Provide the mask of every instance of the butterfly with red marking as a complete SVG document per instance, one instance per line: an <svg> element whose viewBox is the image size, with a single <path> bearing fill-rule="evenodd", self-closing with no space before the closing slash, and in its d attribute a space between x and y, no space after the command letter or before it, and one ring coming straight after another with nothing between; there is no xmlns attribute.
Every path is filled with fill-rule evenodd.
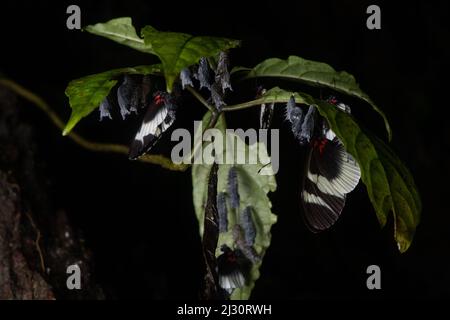
<svg viewBox="0 0 450 320"><path fill-rule="evenodd" d="M221 246L222 254L217 258L218 270L219 282L219 286L224 290L227 295L231 295L235 289L244 287L246 284L251 265L250 261L249 261L239 249L231 249L225 244Z"/></svg>
<svg viewBox="0 0 450 320"><path fill-rule="evenodd" d="M141 125L134 138L131 144L129 152L129 159L134 160L150 150L156 143L164 132L174 123L176 114L176 108L175 98L167 92L158 91L153 94L153 101L148 108Z"/></svg>
<svg viewBox="0 0 450 320"><path fill-rule="evenodd" d="M329 127L327 121L317 113L315 106L310 106L305 116L301 107L296 105L293 96L287 105L286 112L286 118L291 124L291 129L300 144L307 147L306 158L300 195L300 202L303 209L303 218L308 229L315 233L328 229L337 221L345 205L346 195L355 189L360 179L361 174L359 166L355 160L345 149L343 144L336 135ZM350 108L346 105L337 101L333 96L327 102L334 105L342 111L350 114Z"/></svg>

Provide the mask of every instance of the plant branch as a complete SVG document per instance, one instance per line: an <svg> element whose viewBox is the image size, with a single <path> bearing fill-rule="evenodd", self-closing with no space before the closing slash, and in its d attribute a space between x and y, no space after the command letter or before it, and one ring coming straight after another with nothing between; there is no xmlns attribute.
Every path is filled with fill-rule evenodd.
<svg viewBox="0 0 450 320"><path fill-rule="evenodd" d="M215 127L216 124L221 114L221 112L213 111L208 125L205 129L204 132L208 129Z"/></svg>
<svg viewBox="0 0 450 320"><path fill-rule="evenodd" d="M265 99L265 97L234 105L224 106L221 108L221 112L225 112L234 111L250 108L250 107L259 106L264 103L287 103L289 100L283 97L276 99L278 98ZM207 101L202 97L200 93L190 86L187 86L186 89L198 100L210 111L214 114L217 113L215 108L207 103ZM210 127L214 126L214 124L211 126ZM219 114L218 113L217 118Z"/></svg>
<svg viewBox="0 0 450 320"><path fill-rule="evenodd" d="M195 90L195 89L190 86L186 86L186 89L198 100L210 111L214 113L216 111L214 107L208 104L206 100L202 97L200 93Z"/></svg>
<svg viewBox="0 0 450 320"><path fill-rule="evenodd" d="M240 110L249 108L255 106L259 106L264 103L268 103L269 101L265 101L267 100L263 98L259 98L261 99L258 99L242 103L234 105L231 105L222 107L222 111L225 112ZM276 103L287 102L286 99L280 99L280 101L275 100L274 98L271 102Z"/></svg>
<svg viewBox="0 0 450 320"><path fill-rule="evenodd" d="M215 254L219 237L218 214L216 200L217 198L218 166L215 162L212 166L208 181L208 185L207 190L208 190L203 222L204 226L203 238L202 239L203 255L205 266L205 274L203 279L202 290L200 296L202 300L211 300L219 298L220 289L218 277L217 264L217 260Z"/></svg>
<svg viewBox="0 0 450 320"><path fill-rule="evenodd" d="M35 105L47 115L55 126L61 130L65 127L64 123L42 98L31 92L13 81L6 79L0 79L0 84L8 88ZM71 139L77 144L86 149L97 152L103 152L118 153L128 155L128 147L124 145L116 144L101 143L90 141L75 133L73 131L67 135ZM176 171L184 171L190 166L185 164L176 164L162 155L144 155L138 159L138 161L160 165L164 168Z"/></svg>

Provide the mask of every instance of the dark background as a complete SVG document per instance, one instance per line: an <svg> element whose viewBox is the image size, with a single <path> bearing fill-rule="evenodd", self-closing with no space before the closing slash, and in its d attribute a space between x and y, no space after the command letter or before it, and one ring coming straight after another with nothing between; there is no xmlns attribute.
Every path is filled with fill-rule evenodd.
<svg viewBox="0 0 450 320"><path fill-rule="evenodd" d="M449 55L448 2L377 3L382 9L382 30L369 31L366 27L366 7L373 2L339 1L301 1L215 2L185 1L179 4L172 1L46 1L3 1L0 5L0 72L43 97L63 119L68 119L70 111L64 92L67 83L72 79L114 68L154 63L156 59L100 37L66 28L66 6L77 3L82 9L82 26L130 15L137 29L149 23L158 29L243 39L242 48L232 51L232 64L252 66L268 57L286 58L291 54L329 63L338 70L345 70L355 75L361 86L386 113L394 130L392 146L414 175L423 200L423 215L412 246L405 254L400 255L393 240L392 225L381 230L362 184L350 196L342 216L332 229L319 235L310 234L301 221L298 203L298 192L301 168L301 155L285 126L280 121L275 125L282 128L281 170L277 176L278 190L271 196L278 223L272 227L272 245L267 252L252 298L355 298L450 297L450 233L448 229L450 217L445 201L448 189L449 129L442 113L447 107L446 70ZM54 208L68 211L72 223L81 230L95 257L95 274L108 298L196 298L201 280L202 257L197 224L192 205L190 172L179 173L163 170L155 166L129 161L121 155L98 154L86 151L61 134L38 109L23 100L22 120L33 125L40 159L39 166L46 174ZM100 123L96 112L77 125L76 131L93 140L128 143L139 121L137 116L126 122L119 119ZM384 137L381 120L366 104L349 100L361 122ZM177 126L192 126L190 119L199 119L204 111L187 97ZM380 265L382 272L382 291L369 291L366 287L366 267L372 264ZM247 111L238 117L254 123L254 113ZM229 123L241 124L232 115Z"/></svg>

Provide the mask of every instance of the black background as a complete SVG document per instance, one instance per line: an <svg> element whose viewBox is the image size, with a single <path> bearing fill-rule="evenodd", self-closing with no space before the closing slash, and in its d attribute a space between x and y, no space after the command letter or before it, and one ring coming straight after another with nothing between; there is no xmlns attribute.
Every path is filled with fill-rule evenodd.
<svg viewBox="0 0 450 320"><path fill-rule="evenodd" d="M149 23L158 29L243 39L242 48L232 51L233 65L253 66L267 57L287 58L291 54L329 63L338 70L345 70L355 75L361 86L386 113L394 130L392 146L414 175L423 200L423 215L412 246L404 255L397 252L391 224L381 231L362 184L350 195L342 217L332 229L319 235L308 233L301 220L298 203L298 192L301 167L301 152L280 120L277 125L282 129L281 169L277 177L278 191L271 196L278 221L272 229L272 243L264 260L261 275L252 294L252 298L357 298L448 297L450 292L449 232L450 216L445 202L448 188L449 129L442 113L447 107L446 79L449 51L448 2L377 3L382 9L382 30L369 31L366 27L366 8L372 2L340 1L301 1L215 2L185 1L181 3L170 1L84 1L32 2L16 0L0 3L0 72L43 97L64 120L71 113L64 91L69 80L114 68L154 63L156 59L105 39L81 31L71 31L66 28L66 6L77 3L81 8L83 26L122 16L131 16L137 29ZM138 298L153 299L197 297L201 276L201 250L197 224L192 205L190 172L179 173L163 170L155 166L129 161L123 156L92 153L81 148L60 133L39 110L24 101L23 120L33 124L43 169L47 175L54 208L67 210L73 223L83 231L88 245L94 252L97 278L104 288L108 298ZM98 114L94 112L77 126L76 131L93 140L128 143L139 121L137 116L124 123L117 116L110 122L97 122ZM350 99L353 110L363 124L385 137L381 121L368 105ZM380 265L382 272L382 291L369 291L366 287L366 267L372 264ZM191 119L199 119L204 110L187 97L178 126L192 126ZM252 123L256 115L249 111L230 118L230 124L240 125L243 119Z"/></svg>

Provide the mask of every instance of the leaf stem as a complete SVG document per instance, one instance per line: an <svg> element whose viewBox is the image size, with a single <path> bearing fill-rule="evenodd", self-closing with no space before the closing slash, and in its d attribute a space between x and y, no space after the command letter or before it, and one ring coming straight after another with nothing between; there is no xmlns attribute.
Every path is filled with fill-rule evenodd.
<svg viewBox="0 0 450 320"><path fill-rule="evenodd" d="M264 103L287 103L288 101L286 98L274 99L267 101L263 98L258 98L260 99L253 100L246 102L234 105L224 106L221 108L221 112L225 112L234 111L245 109L256 106L259 106ZM186 86L187 90L204 105L207 109L213 113L217 113L215 108L207 103L205 99L200 95L200 93L190 86Z"/></svg>
<svg viewBox="0 0 450 320"><path fill-rule="evenodd" d="M190 86L187 86L186 89L198 100L210 111L213 113L217 110L212 106L208 104L206 100L202 97L200 93L195 90L195 89Z"/></svg>
<svg viewBox="0 0 450 320"><path fill-rule="evenodd" d="M0 80L0 84L9 89L34 104L47 115L55 126L63 131L65 124L59 117L42 98L31 92L13 81L4 78ZM128 155L128 147L124 145L93 142L73 132L72 132L67 135L71 139L77 144L86 149L97 152L103 152L118 153ZM190 166L185 164L175 164L170 159L165 157L162 155L150 155L146 154L139 158L138 161L155 164L159 165L164 168L176 171L184 171Z"/></svg>
<svg viewBox="0 0 450 320"><path fill-rule="evenodd" d="M255 106L259 106L262 104L268 102L263 99L257 99L255 100L254 100L242 103L239 104L226 106L222 107L222 111L225 112L240 110L248 108ZM280 102L285 102L283 101L270 101L275 103Z"/></svg>
<svg viewBox="0 0 450 320"><path fill-rule="evenodd" d="M208 125L205 129L204 131L206 131L208 129L215 127L216 124L218 120L220 115L221 115L221 112L213 111Z"/></svg>

